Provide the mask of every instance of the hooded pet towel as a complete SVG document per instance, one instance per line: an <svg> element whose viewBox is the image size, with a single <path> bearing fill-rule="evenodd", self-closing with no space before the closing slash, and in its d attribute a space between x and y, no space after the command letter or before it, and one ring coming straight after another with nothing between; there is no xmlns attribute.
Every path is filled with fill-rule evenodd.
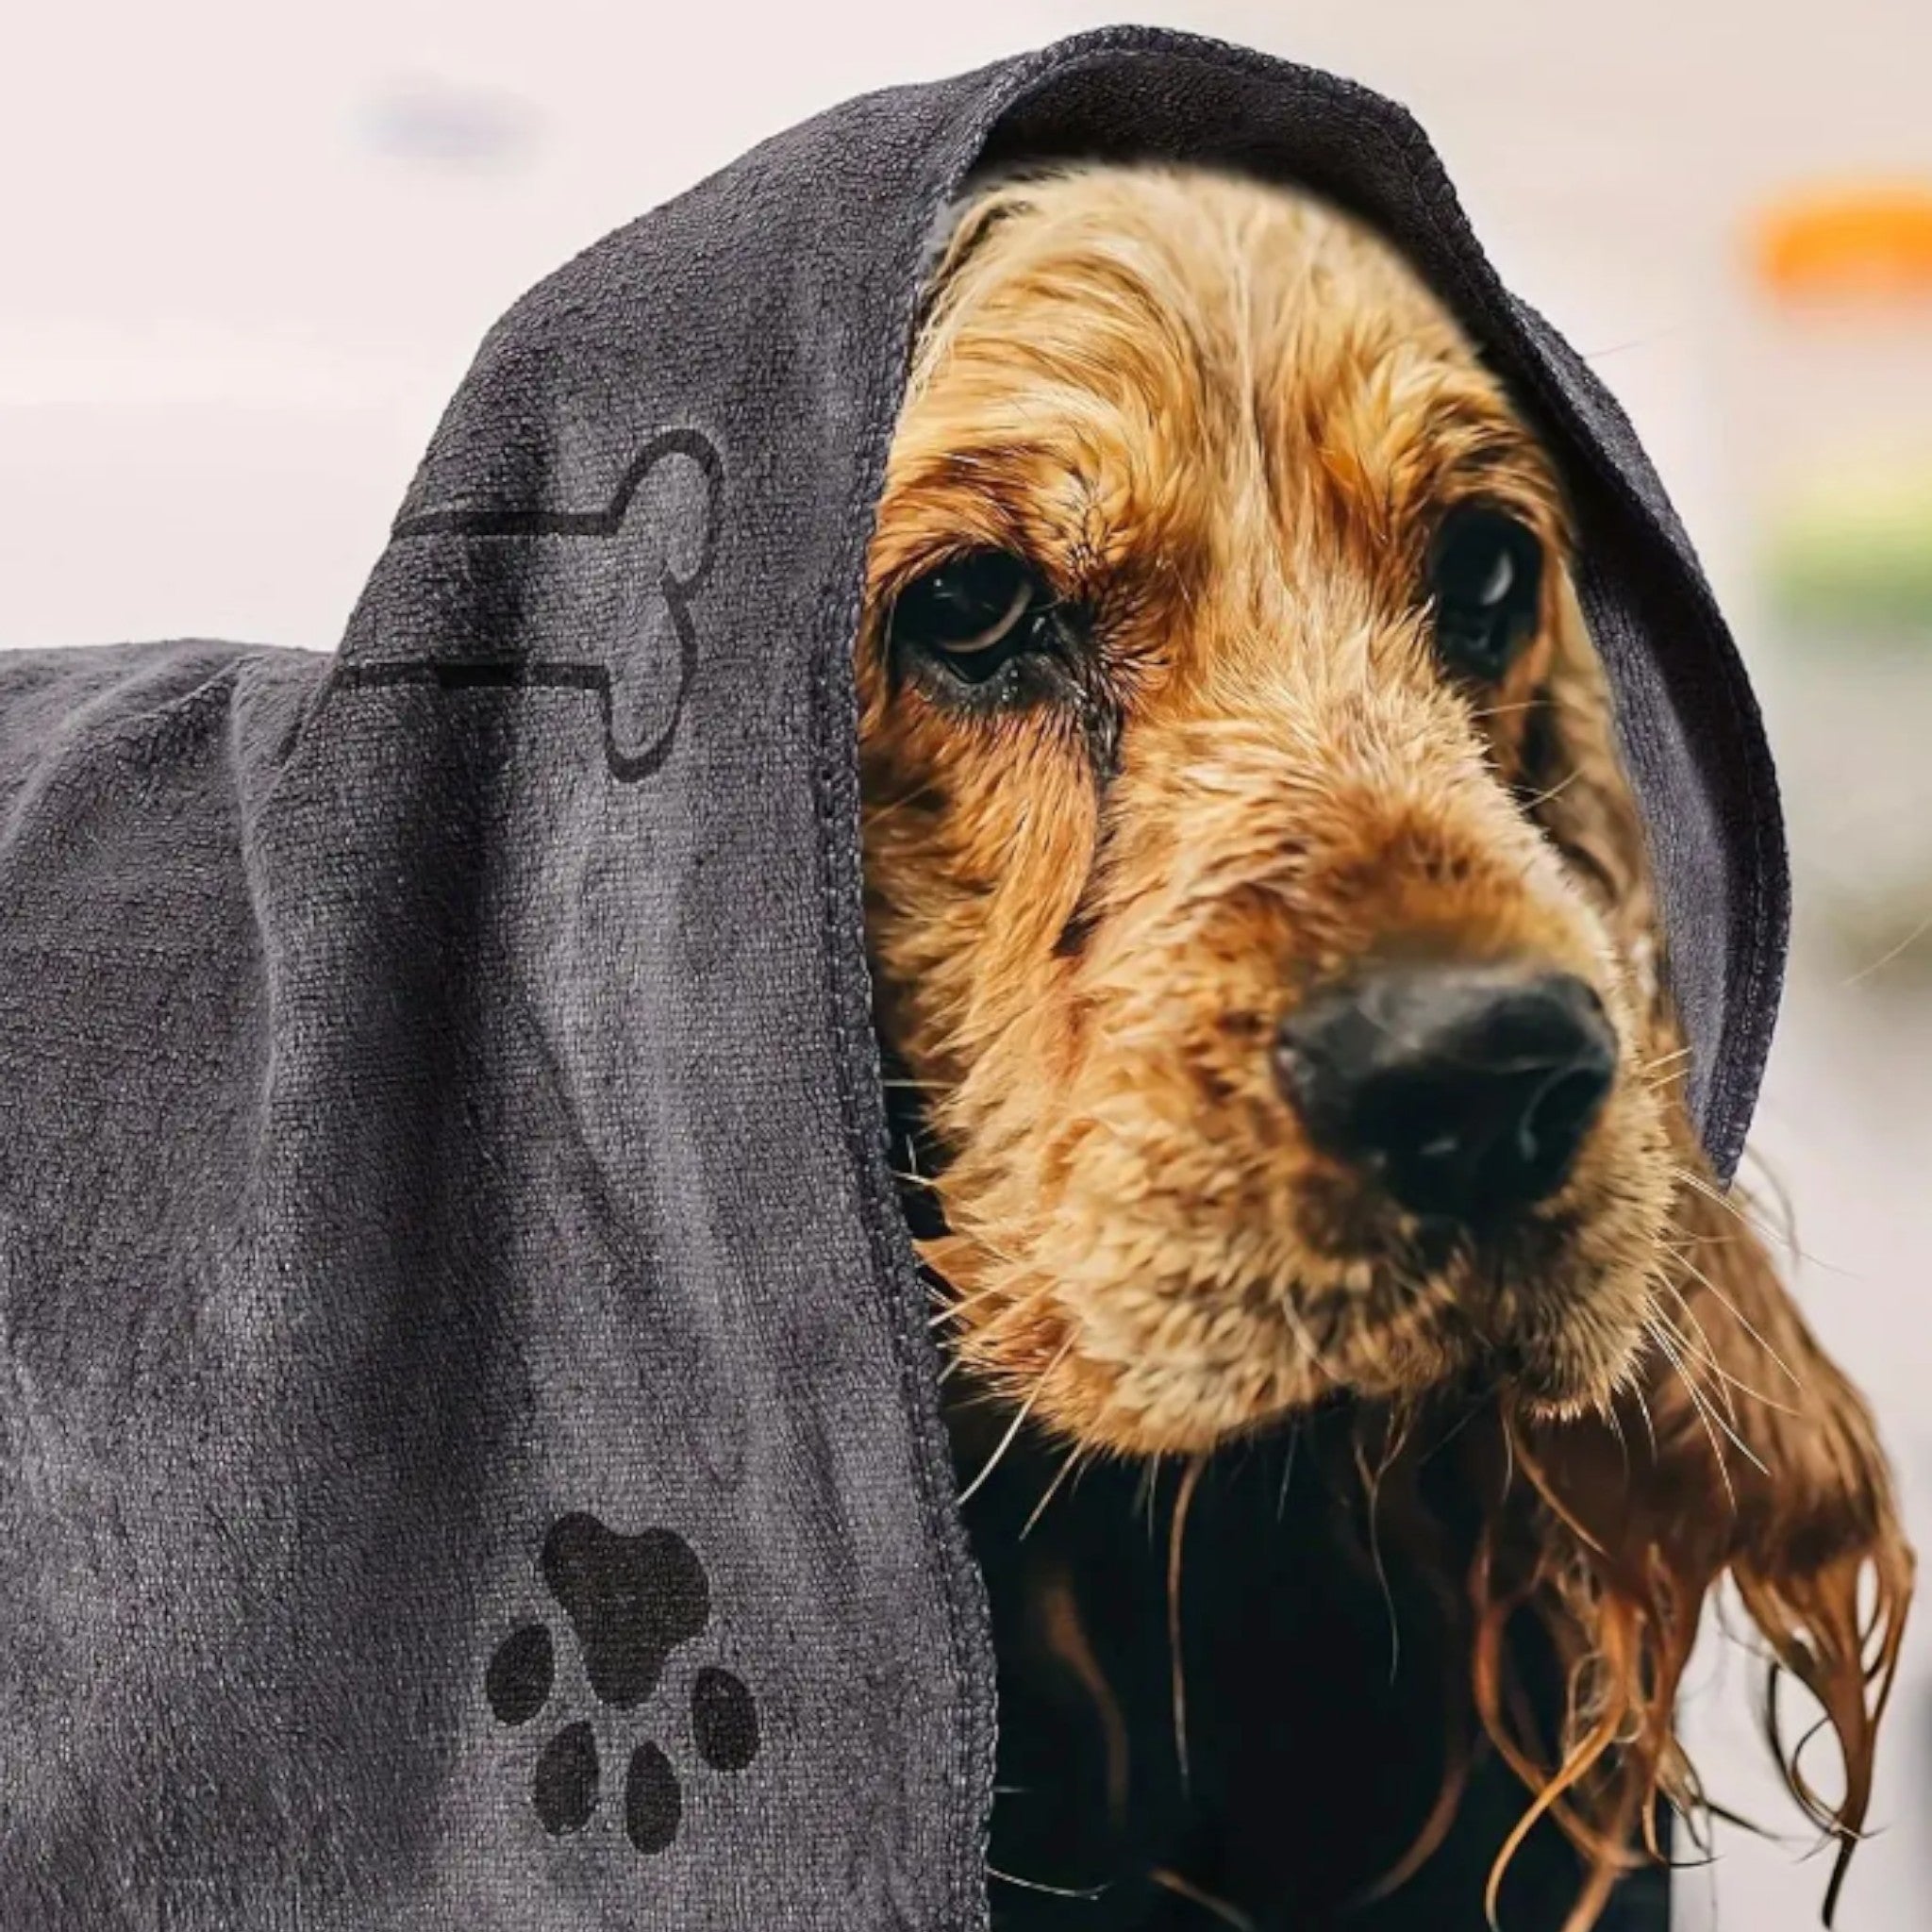
<svg viewBox="0 0 1932 1932"><path fill-rule="evenodd" d="M1404 247L1504 371L1563 463L1581 535L1583 588L1654 840L1704 1134L1721 1171L1738 1155L1773 1020L1786 902L1774 781L1740 668L1681 530L1624 421L1570 348L1496 282L1423 137L1399 109L1344 81L1154 31L1111 31L944 82L860 98L778 138L570 262L496 326L443 419L335 657L194 642L0 658L0 1924L9 1932L963 1932L986 1923L994 1683L982 1593L954 1503L924 1307L889 1174L861 942L850 656L868 526L899 396L926 233L968 169L1054 156L1179 156L1306 183L1363 214Z"/></svg>

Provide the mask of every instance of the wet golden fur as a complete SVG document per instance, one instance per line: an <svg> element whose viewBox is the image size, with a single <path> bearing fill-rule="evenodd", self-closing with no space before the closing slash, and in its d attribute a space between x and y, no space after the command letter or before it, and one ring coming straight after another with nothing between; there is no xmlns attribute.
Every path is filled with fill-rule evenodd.
<svg viewBox="0 0 1932 1932"><path fill-rule="evenodd" d="M1707 1592L1728 1576L1775 1655L1824 1699L1849 1767L1840 1802L1792 1786L1824 1826L1848 1838L1862 1822L1876 1718L1911 1571L1866 1409L1808 1336L1746 1211L1711 1188L1682 1108L1683 1051L1664 995L1641 833L1611 743L1607 695L1563 570L1546 572L1540 632L1499 687L1463 689L1435 662L1421 582L1431 529L1454 501L1507 506L1561 563L1569 539L1559 481L1506 393L1436 300L1378 239L1304 195L1188 170L1092 168L988 189L954 231L923 328L873 544L859 671L869 925L882 1033L916 1088L943 1161L933 1183L948 1229L925 1246L953 1300L953 1342L968 1373L1045 1430L1088 1452L1192 1455L1338 1395L1396 1430L1436 1391L1478 1381L1498 1391L1489 1425L1538 1498L1527 1535L1498 1523L1469 1578L1471 1687L1484 1724L1595 1864L1586 1925L1657 1793L1688 1806L1697 1794L1672 1731L1673 1695ZM1617 1029L1623 1070L1568 1181L1508 1233L1438 1241L1306 1142L1270 1072L1268 1045L1284 1009L1358 960L1393 953L1534 960L1589 980ZM962 713L893 664L883 640L895 595L947 558L978 547L1022 554L1091 625L1079 702ZM1511 1709L1501 1634L1519 1610L1541 1617L1573 1672L1568 1733L1552 1754Z"/></svg>

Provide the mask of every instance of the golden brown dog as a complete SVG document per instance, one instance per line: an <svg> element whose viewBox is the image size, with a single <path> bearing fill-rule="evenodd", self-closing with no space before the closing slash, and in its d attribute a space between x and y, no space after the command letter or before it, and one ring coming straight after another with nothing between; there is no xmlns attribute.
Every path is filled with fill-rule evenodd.
<svg viewBox="0 0 1932 1932"><path fill-rule="evenodd" d="M968 1375L1074 1452L1195 1456L1325 1401L1356 1403L1390 1455L1438 1391L1478 1384L1531 1501L1480 1541L1469 1580L1469 1681L1484 1724L1594 1874L1574 1924L1591 1924L1659 1796L1690 1807L1698 1792L1673 1733L1674 1694L1707 1592L1729 1577L1776 1658L1819 1695L1845 1755L1842 1799L1791 1788L1847 1849L1864 1816L1877 1713L1911 1578L1869 1415L1793 1310L1746 1213L1711 1186L1685 1115L1641 830L1613 749L1607 695L1568 581L1563 491L1530 431L1444 308L1376 237L1305 195L1192 170L1085 167L981 191L952 231L922 331L873 545L859 668L869 919L882 1034L923 1100L946 1230L926 1242ZM1511 1713L1501 1632L1524 1607L1546 1625L1569 1681L1568 1722L1554 1752Z"/></svg>

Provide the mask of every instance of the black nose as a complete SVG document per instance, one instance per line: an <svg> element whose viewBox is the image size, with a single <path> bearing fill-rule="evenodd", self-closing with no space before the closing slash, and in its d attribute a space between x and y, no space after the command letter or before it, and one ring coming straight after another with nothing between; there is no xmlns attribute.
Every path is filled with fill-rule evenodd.
<svg viewBox="0 0 1932 1932"><path fill-rule="evenodd" d="M1561 1185L1613 1082L1618 1058L1615 1037L1593 991L1576 976L1497 967L1424 966L1388 967L1313 999L1282 1023L1274 1048L1278 1078L1316 1146L1374 1172L1400 1203L1418 1213L1474 1223L1542 1198Z"/></svg>

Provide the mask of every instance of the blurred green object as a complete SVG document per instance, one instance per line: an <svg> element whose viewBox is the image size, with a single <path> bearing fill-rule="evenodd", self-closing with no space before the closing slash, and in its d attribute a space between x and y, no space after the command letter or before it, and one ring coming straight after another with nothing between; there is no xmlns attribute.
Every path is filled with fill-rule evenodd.
<svg viewBox="0 0 1932 1932"><path fill-rule="evenodd" d="M1797 493L1771 520L1766 535L1763 581L1778 613L1803 626L1824 647L1876 639L1932 651L1932 460L1924 465L1823 478Z"/></svg>

